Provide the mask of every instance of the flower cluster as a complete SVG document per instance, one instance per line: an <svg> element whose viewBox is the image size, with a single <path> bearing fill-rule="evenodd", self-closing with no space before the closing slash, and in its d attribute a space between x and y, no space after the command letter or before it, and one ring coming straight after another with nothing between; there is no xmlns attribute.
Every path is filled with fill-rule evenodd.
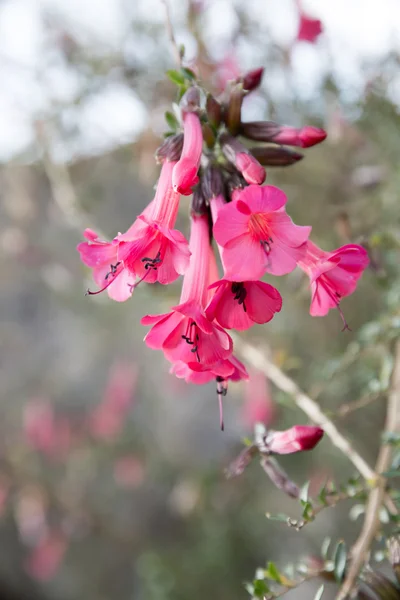
<svg viewBox="0 0 400 600"><path fill-rule="evenodd" d="M244 97L260 84L263 69L257 69L229 83L229 88L219 101L199 88L192 74L185 69L174 78L181 85L180 121L157 151L156 158L162 166L155 197L124 234L119 233L111 242L100 240L93 230L85 230L86 241L77 246L83 262L93 270L93 276L99 290L87 292L93 295L105 290L113 300L126 301L140 282L170 284L183 274L180 302L167 313L143 316L142 324L151 327L144 340L151 349L162 350L175 376L200 385L215 378L220 407L229 382L248 378L245 366L234 356L232 339L226 330L247 330L255 324L267 324L282 308L282 297L274 286L261 280L265 274L283 276L298 267L309 275L312 290L311 315L321 316L340 304L341 299L354 291L358 280L368 263L367 253L362 247L351 244L330 252L323 251L309 240L311 227L295 225L285 209L287 199L285 193L276 187L263 184L266 177L265 166L288 166L301 159L302 155L287 148L281 144L306 148L323 141L327 134L321 129L309 126L298 129L271 122L241 123L241 108ZM192 196L189 243L175 225L181 196ZM219 254L223 275L218 274L215 248ZM264 143L251 148L244 140L253 140Z"/></svg>

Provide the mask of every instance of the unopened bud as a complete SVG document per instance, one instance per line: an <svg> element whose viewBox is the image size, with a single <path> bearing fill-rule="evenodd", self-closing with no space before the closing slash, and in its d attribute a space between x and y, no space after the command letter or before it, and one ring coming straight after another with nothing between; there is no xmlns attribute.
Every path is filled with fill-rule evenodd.
<svg viewBox="0 0 400 600"><path fill-rule="evenodd" d="M193 192L191 204L191 210L192 214L194 214L198 216L202 216L208 212L208 207L205 198L203 194L201 185L197 185Z"/></svg>
<svg viewBox="0 0 400 600"><path fill-rule="evenodd" d="M263 457L260 461L262 467L272 482L277 488L293 498L298 498L300 494L300 490L298 486L294 483L277 463L274 459L270 458Z"/></svg>
<svg viewBox="0 0 400 600"><path fill-rule="evenodd" d="M303 155L299 153L283 147L272 146L264 147L257 147L249 148L249 153L255 157L262 166L289 166L295 164L303 158Z"/></svg>
<svg viewBox="0 0 400 600"><path fill-rule="evenodd" d="M226 182L226 186L229 198L232 201L236 199L236 197L248 184L240 174L240 173L236 172L231 174Z"/></svg>
<svg viewBox="0 0 400 600"><path fill-rule="evenodd" d="M395 584L380 572L367 570L363 575L363 579L369 587L380 600L393 600L399 597L399 591Z"/></svg>
<svg viewBox="0 0 400 600"><path fill-rule="evenodd" d="M267 451L274 454L288 454L313 449L321 439L324 433L322 428L315 426L307 426L297 425L285 431L269 431L264 441Z"/></svg>
<svg viewBox="0 0 400 600"><path fill-rule="evenodd" d="M208 94L206 102L206 108L207 116L209 121L214 127L218 127L220 125L221 121L222 108L220 103L210 94Z"/></svg>
<svg viewBox="0 0 400 600"><path fill-rule="evenodd" d="M201 179L201 183L202 189L204 196L208 201L215 197L219 196L224 194L224 183L221 171L218 167L213 165L209 165L205 170L203 175Z"/></svg>
<svg viewBox="0 0 400 600"><path fill-rule="evenodd" d="M259 141L272 142L280 144L285 144L304 148L313 146L323 141L327 136L326 132L322 129L311 126L305 126L299 129L293 127L283 126L270 121L256 121L254 122L242 123L240 131L243 136L253 140Z"/></svg>
<svg viewBox="0 0 400 600"><path fill-rule="evenodd" d="M216 137L213 130L209 124L208 123L204 123L203 122L202 127L203 138L208 148L212 149L215 145Z"/></svg>
<svg viewBox="0 0 400 600"><path fill-rule="evenodd" d="M265 170L259 162L251 155L246 147L234 137L226 133L225 133L220 136L220 141L223 152L225 156L242 174L247 183L252 184L262 184L266 176Z"/></svg>
<svg viewBox="0 0 400 600"><path fill-rule="evenodd" d="M388 548L389 560L392 566L397 579L400 584L400 535L390 537L387 543Z"/></svg>
<svg viewBox="0 0 400 600"><path fill-rule="evenodd" d="M243 85L239 83L235 84L231 91L228 104L227 110L225 116L225 121L227 126L229 130L232 135L236 135L240 131L241 115L241 108L244 95Z"/></svg>
<svg viewBox="0 0 400 600"><path fill-rule="evenodd" d="M180 157L182 152L183 142L184 137L182 133L173 135L166 138L164 142L158 147L155 153L155 157L158 164L162 163L166 159L170 161L178 161Z"/></svg>
<svg viewBox="0 0 400 600"><path fill-rule="evenodd" d="M200 108L200 93L198 87L193 86L188 89L182 97L180 101L180 107L183 112L194 112L198 113Z"/></svg>
<svg viewBox="0 0 400 600"><path fill-rule="evenodd" d="M249 92L255 89L260 86L264 71L264 67L259 68L255 69L248 72L244 75L242 81L244 90L249 91Z"/></svg>

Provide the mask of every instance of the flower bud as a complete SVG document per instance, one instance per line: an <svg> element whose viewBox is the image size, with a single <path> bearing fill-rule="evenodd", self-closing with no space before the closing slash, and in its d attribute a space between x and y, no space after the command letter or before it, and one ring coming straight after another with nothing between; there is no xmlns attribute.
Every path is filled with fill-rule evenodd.
<svg viewBox="0 0 400 600"><path fill-rule="evenodd" d="M265 441L265 446L270 453L277 454L288 454L313 449L321 439L324 433L322 428L315 426L307 426L297 425L285 431L270 431L267 435Z"/></svg>
<svg viewBox="0 0 400 600"><path fill-rule="evenodd" d="M241 120L241 108L244 95L243 85L240 83L236 83L232 89L230 95L227 109L225 117L225 120L227 127L232 135L235 135L239 132Z"/></svg>
<svg viewBox="0 0 400 600"><path fill-rule="evenodd" d="M167 137L163 143L157 149L155 153L155 157L158 164L162 163L166 159L172 162L178 161L180 157L182 152L183 142L184 137L182 133L181 133Z"/></svg>
<svg viewBox="0 0 400 600"><path fill-rule="evenodd" d="M221 122L221 118L222 108L220 103L210 94L208 93L206 103L206 111L209 122L215 127L219 126Z"/></svg>
<svg viewBox="0 0 400 600"><path fill-rule="evenodd" d="M203 175L201 179L201 183L203 194L207 201L220 195L224 195L224 183L221 171L217 166L209 165L205 170Z"/></svg>
<svg viewBox="0 0 400 600"><path fill-rule="evenodd" d="M200 93L198 88L192 85L185 93L182 97L180 101L180 107L183 112L198 112L200 108Z"/></svg>
<svg viewBox="0 0 400 600"><path fill-rule="evenodd" d="M323 141L327 136L326 132L322 129L311 126L305 126L299 129L293 127L283 126L273 122L269 121L264 122L260 121L241 123L240 131L243 136L258 141L272 142L280 144L284 144L306 148L317 144Z"/></svg>
<svg viewBox="0 0 400 600"><path fill-rule="evenodd" d="M289 166L295 164L303 158L303 155L299 153L283 147L271 146L266 147L254 147L249 149L249 151L258 161L262 166Z"/></svg>
<svg viewBox="0 0 400 600"><path fill-rule="evenodd" d="M248 185L244 179L238 172L237 172L230 174L229 178L226 183L226 186L230 201L231 200L235 200L235 196Z"/></svg>
<svg viewBox="0 0 400 600"><path fill-rule="evenodd" d="M400 535L390 537L387 543L388 548L389 560L392 566L399 584L400 582Z"/></svg>
<svg viewBox="0 0 400 600"><path fill-rule="evenodd" d="M216 141L216 137L214 132L211 126L207 123L203 123L202 126L202 132L204 141L209 149L212 149L214 146Z"/></svg>
<svg viewBox="0 0 400 600"><path fill-rule="evenodd" d="M243 89L250 92L255 89L260 85L264 71L263 67L258 68L248 72L244 75L242 81L243 85Z"/></svg>
<svg viewBox="0 0 400 600"><path fill-rule="evenodd" d="M281 468L276 461L270 458L264 457L259 461L262 467L275 486L279 489L284 492L291 497L298 498L300 494L300 490L298 486L294 482L290 480L286 473Z"/></svg>
<svg viewBox="0 0 400 600"><path fill-rule="evenodd" d="M244 145L231 135L225 133L220 136L220 141L223 152L225 156L242 174L247 183L260 185L265 179L266 175L265 170L259 162L252 156Z"/></svg>
<svg viewBox="0 0 400 600"><path fill-rule="evenodd" d="M199 216L206 214L209 210L204 196L202 191L202 187L203 186L199 185L193 190L193 194L191 204L191 210L192 214Z"/></svg>
<svg viewBox="0 0 400 600"><path fill-rule="evenodd" d="M399 597L399 591L393 582L384 575L378 571L366 570L363 575L363 580L380 600L393 600Z"/></svg>

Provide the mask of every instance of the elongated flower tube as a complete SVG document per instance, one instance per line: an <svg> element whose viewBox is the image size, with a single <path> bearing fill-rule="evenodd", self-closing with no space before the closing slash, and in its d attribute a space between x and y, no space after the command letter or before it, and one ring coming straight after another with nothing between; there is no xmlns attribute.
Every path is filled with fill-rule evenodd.
<svg viewBox="0 0 400 600"><path fill-rule="evenodd" d="M179 208L179 194L173 191L171 183L172 171L176 163L164 161L154 200L150 204L136 220L126 233L117 235L112 242L100 241L94 231L86 230L85 236L88 241L79 244L77 248L84 263L93 269L93 276L100 289L96 292L87 292L92 295L107 289L110 297L118 301L124 301L130 297L136 284L136 277L149 283L169 284L186 271L189 264L190 253L186 239L180 231L173 229Z"/></svg>
<svg viewBox="0 0 400 600"><path fill-rule="evenodd" d="M292 127L282 125L269 121L258 121L254 122L241 123L241 134L250 139L258 141L271 142L279 144L283 144L305 148L313 146L325 140L327 133L322 129L312 126L305 126L299 129Z"/></svg>
<svg viewBox="0 0 400 600"><path fill-rule="evenodd" d="M273 186L264 186L250 185L235 196L235 200L225 205L219 210L214 226L214 236L218 244L223 247L224 266L226 270L225 278L234 281L248 281L260 279L266 271L277 276L291 272L304 254L303 244L307 240L311 230L310 226L296 226L286 213L284 207L287 200L286 195L279 189Z"/></svg>
<svg viewBox="0 0 400 600"><path fill-rule="evenodd" d="M229 134L223 133L219 138L222 149L225 156L238 170L243 176L247 183L260 185L264 182L266 175L264 167L252 156L244 145L235 138Z"/></svg>
<svg viewBox="0 0 400 600"><path fill-rule="evenodd" d="M310 310L311 316L325 316L333 308L338 308L344 324L344 329L348 327L339 305L342 298L353 293L364 270L368 266L369 262L367 251L361 246L354 244L349 244L331 252L325 252L309 240L306 245L306 252L297 265L310 277L312 296Z"/></svg>
<svg viewBox="0 0 400 600"><path fill-rule="evenodd" d="M224 278L214 282L208 287L213 293L206 309L206 315L211 320L216 320L223 328L230 329L245 330L257 323L262 324L271 320L276 312L280 312L282 305L282 299L275 287L261 281L246 281L230 280L225 268L225 248L219 247L220 254L225 273ZM216 221L220 210L225 204L222 194L211 198L210 203L214 222Z"/></svg>
<svg viewBox="0 0 400 600"><path fill-rule="evenodd" d="M185 274L180 301L179 305L172 308L171 312L159 315L150 315L143 317L141 321L143 325L152 325L152 328L146 336L145 341L150 348L163 350L165 357L172 362L181 361L196 370L209 369L229 357L232 353L232 341L229 335L218 325L209 321L204 313L207 297L209 258L209 234L208 215L191 217L190 249L192 254L189 268Z"/></svg>
<svg viewBox="0 0 400 600"><path fill-rule="evenodd" d="M198 183L199 179L197 174L199 169L203 145L203 135L200 120L197 114L197 110L199 103L199 91L195 88L190 88L183 97L181 102L184 132L184 138L181 156L179 160L174 167L172 175L172 185L175 192L184 195L191 195L193 187Z"/></svg>

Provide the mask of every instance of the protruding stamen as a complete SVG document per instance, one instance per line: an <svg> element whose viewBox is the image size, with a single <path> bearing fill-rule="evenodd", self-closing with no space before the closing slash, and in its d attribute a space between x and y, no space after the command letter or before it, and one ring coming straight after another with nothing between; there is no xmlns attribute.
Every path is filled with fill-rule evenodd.
<svg viewBox="0 0 400 600"><path fill-rule="evenodd" d="M343 327L342 332L348 330L348 331L352 331L347 322L345 318L342 310L338 301L337 308L338 310L342 320L344 326Z"/></svg>
<svg viewBox="0 0 400 600"><path fill-rule="evenodd" d="M216 377L217 387L216 391L218 398L219 408L220 422L220 426L222 432L224 429L223 411L223 407L222 398L227 395L227 382L223 377L219 376Z"/></svg>

